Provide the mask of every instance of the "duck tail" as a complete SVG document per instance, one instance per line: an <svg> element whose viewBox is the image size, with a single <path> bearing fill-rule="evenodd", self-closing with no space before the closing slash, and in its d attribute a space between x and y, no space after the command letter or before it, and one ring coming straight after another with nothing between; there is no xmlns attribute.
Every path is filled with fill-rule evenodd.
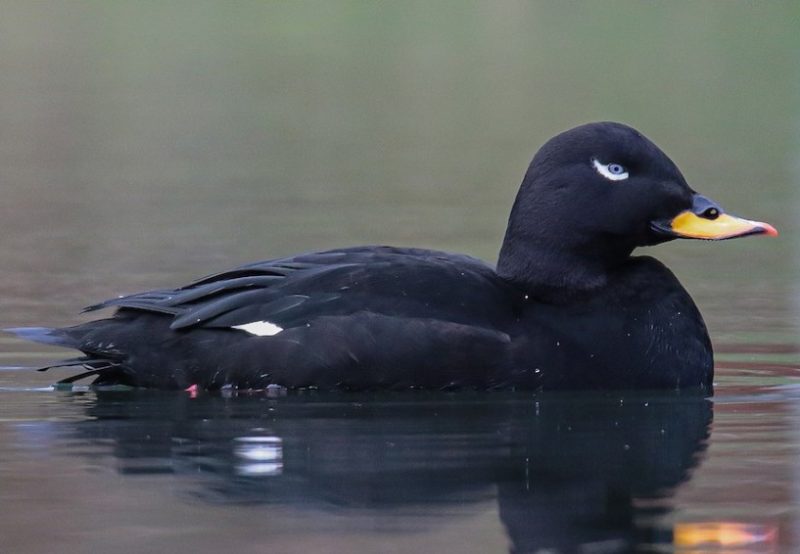
<svg viewBox="0 0 800 554"><path fill-rule="evenodd" d="M87 353L87 355L78 357L53 361L45 365L28 368L38 371L46 371L51 368L64 367L81 367L87 370L79 374L69 377L58 382L60 384L70 384L77 380L92 376L96 377L101 380L119 368L119 361L100 355ZM13 334L20 338L39 343L75 349L79 349L80 342L78 338L70 334L67 329L40 327L3 328L5 332Z"/></svg>
<svg viewBox="0 0 800 554"><path fill-rule="evenodd" d="M45 344L70 348L77 348L79 342L73 337L72 337L62 329L57 328L39 327L21 327L17 328L9 328L3 329L3 331L15 335L20 338L30 341Z"/></svg>

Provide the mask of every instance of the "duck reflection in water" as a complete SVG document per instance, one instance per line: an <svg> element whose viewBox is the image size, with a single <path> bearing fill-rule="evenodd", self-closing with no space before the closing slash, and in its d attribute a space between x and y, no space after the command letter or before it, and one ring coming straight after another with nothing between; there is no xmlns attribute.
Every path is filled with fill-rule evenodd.
<svg viewBox="0 0 800 554"><path fill-rule="evenodd" d="M187 477L186 487L207 501L240 504L263 504L311 510L335 510L346 516L404 508L404 513L437 513L424 524L439 525L444 517L460 517L472 506L496 498L512 552L571 552L593 546L603 552L625 552L673 541L665 519L670 511L670 498L703 456L712 419L712 404L701 396L684 394L588 395L498 393L490 395L438 394L400 395L308 394L278 398L201 396L196 398L156 392L97 392L96 400L86 408L92 419L71 424L78 440L111 445L124 474L167 472ZM409 533L421 522L415 517Z"/></svg>

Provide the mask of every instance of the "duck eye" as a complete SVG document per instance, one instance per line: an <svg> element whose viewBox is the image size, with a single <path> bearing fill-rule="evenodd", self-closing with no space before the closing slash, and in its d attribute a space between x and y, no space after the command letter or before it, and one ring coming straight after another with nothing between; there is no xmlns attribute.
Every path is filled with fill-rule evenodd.
<svg viewBox="0 0 800 554"><path fill-rule="evenodd" d="M624 166L618 163L611 162L613 163L604 164L595 158L592 163L598 173L605 178L614 181L624 180L628 178L629 174Z"/></svg>

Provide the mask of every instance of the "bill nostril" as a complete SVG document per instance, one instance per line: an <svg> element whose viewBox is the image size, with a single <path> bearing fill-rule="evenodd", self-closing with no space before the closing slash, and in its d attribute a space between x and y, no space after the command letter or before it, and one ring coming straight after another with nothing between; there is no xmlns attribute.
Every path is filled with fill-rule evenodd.
<svg viewBox="0 0 800 554"><path fill-rule="evenodd" d="M715 220L725 212L713 201L706 197L695 193L693 197L692 206L691 210L697 217L708 220Z"/></svg>

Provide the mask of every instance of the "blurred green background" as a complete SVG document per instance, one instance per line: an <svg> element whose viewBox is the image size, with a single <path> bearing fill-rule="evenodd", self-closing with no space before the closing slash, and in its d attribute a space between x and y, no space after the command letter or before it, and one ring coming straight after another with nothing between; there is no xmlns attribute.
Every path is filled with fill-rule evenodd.
<svg viewBox="0 0 800 554"><path fill-rule="evenodd" d="M650 251L670 265L697 299L716 338L788 340L795 335L796 214L799 146L800 4L793 2L401 2L3 1L0 25L0 283L4 320L11 325L68 323L81 306L105 296L176 284L234 264L307 250L361 243L415 245L462 251L494 262L516 188L534 151L552 134L590 120L618 120L637 127L670 154L695 188L717 200L731 212L774 223L782 233L778 240L752 239L722 243L677 242Z"/></svg>

